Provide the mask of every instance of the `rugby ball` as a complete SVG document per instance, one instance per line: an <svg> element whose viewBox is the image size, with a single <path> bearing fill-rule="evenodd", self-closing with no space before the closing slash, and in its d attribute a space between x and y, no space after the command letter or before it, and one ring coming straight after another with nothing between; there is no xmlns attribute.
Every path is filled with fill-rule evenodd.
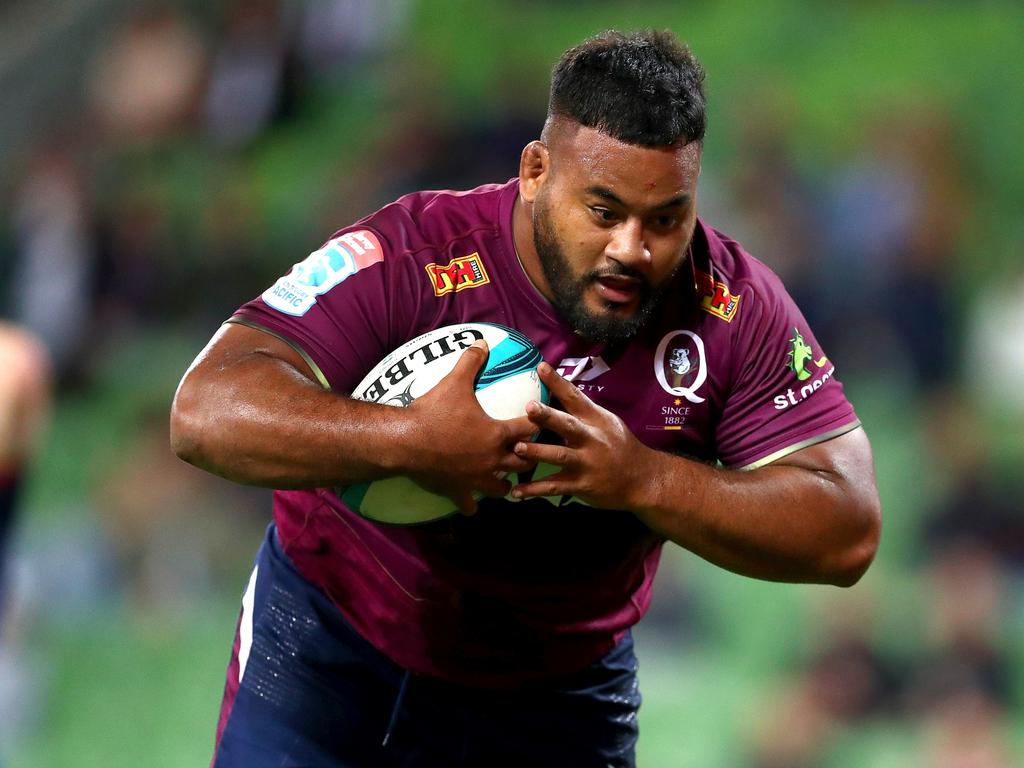
<svg viewBox="0 0 1024 768"><path fill-rule="evenodd" d="M453 369L462 352L478 339L486 340L490 354L475 383L476 397L482 408L492 418L504 420L524 415L526 404L531 400L549 403L549 392L539 379L536 368L542 360L541 353L528 337L516 330L492 323L461 323L432 330L405 343L381 360L352 391L352 398L399 407L407 407L431 389ZM349 508L370 519L391 524L408 525L432 521L457 512L453 502L448 498L428 492L407 477L394 477L336 489L340 497Z"/></svg>

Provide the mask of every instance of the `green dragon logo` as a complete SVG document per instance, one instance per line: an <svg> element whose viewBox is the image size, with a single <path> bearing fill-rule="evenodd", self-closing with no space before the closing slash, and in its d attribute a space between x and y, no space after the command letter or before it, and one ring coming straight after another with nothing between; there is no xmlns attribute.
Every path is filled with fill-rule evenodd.
<svg viewBox="0 0 1024 768"><path fill-rule="evenodd" d="M818 361L813 361L813 350L805 341L798 329L793 328L794 336L789 340L790 348L788 355L788 366L795 374L799 381L805 381L813 375L808 363L812 361L817 368L823 367L829 359L823 355Z"/></svg>

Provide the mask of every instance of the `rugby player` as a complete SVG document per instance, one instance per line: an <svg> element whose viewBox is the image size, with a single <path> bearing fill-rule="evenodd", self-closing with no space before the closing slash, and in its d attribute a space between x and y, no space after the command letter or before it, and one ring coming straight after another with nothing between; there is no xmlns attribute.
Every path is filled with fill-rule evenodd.
<svg viewBox="0 0 1024 768"><path fill-rule="evenodd" d="M868 568L879 540L880 514L869 443L829 360L779 280L737 243L698 218L696 205L705 123L703 72L693 55L670 34L607 32L568 50L554 68L547 119L540 138L523 149L517 179L472 190L412 193L341 231L223 325L184 375L172 409L172 445L183 459L234 481L274 487L273 519L245 594L216 736L213 766L633 766L640 699L630 629L646 612L661 548L667 541L735 573L762 579L852 585ZM498 422L484 415L473 397L473 380L488 352L479 342L466 350L450 376L405 409L349 399L346 394L387 352L429 329L467 321L497 322L528 334L545 356L538 373L554 395L554 405L530 404L526 417ZM449 497L462 514L419 526L386 526L361 517L345 505L334 488L400 474Z"/></svg>
<svg viewBox="0 0 1024 768"><path fill-rule="evenodd" d="M0 630L3 626L5 561L10 538L13 532L16 513L29 461L38 442L49 408L51 385L51 375L49 358L41 342L27 330L11 323L0 321L0 435Z"/></svg>

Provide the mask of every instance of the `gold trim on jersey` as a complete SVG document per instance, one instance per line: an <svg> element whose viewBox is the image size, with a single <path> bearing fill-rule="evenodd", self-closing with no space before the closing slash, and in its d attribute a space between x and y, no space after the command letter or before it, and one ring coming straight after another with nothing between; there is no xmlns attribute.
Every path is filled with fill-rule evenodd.
<svg viewBox="0 0 1024 768"><path fill-rule="evenodd" d="M234 316L224 322L242 325L268 334L286 343L302 358L316 378L319 384L326 390L330 391L331 387L324 374L316 363L305 350L300 347L297 343L281 334L244 317Z"/></svg>
<svg viewBox="0 0 1024 768"><path fill-rule="evenodd" d="M847 433L861 426L861 422L858 420L830 431L799 442L776 451L752 463L739 468L739 471L747 471L762 467L804 448L829 440Z"/></svg>

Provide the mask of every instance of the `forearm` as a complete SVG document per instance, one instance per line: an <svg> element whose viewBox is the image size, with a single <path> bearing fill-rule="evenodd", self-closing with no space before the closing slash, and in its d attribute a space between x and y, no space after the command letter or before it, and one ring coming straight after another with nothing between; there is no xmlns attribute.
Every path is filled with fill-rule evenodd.
<svg viewBox="0 0 1024 768"><path fill-rule="evenodd" d="M476 511L476 493L501 497L509 491L503 474L534 466L512 454L512 445L535 434L534 425L526 418L501 421L488 417L473 395L473 381L488 355L484 342L476 342L463 352L451 373L405 409L354 400L321 388L303 357L281 338L234 323L221 328L182 379L171 410L171 446L180 458L201 468L237 482L279 488L334 487L402 474L432 492L448 496L463 513Z"/></svg>
<svg viewBox="0 0 1024 768"><path fill-rule="evenodd" d="M748 472L721 469L654 450L643 457L644 474L634 513L651 528L677 544L726 569L756 578L782 581L854 584L870 563L877 545L879 528L877 498L857 488L840 468L818 469L776 463Z"/></svg>
<svg viewBox="0 0 1024 768"><path fill-rule="evenodd" d="M287 362L254 351L224 359L199 359L181 382L172 407L171 426L172 447L181 458L201 468L237 482L277 488L327 487L374 479L397 472L403 435L408 431L402 410L353 400L320 387ZM213 375L228 368L231 375Z"/></svg>
<svg viewBox="0 0 1024 768"><path fill-rule="evenodd" d="M631 511L651 529L719 566L765 580L853 584L870 564L878 543L881 520L870 446L863 430L856 428L825 441L799 449L783 459L749 472L723 470L644 446L618 416L598 406L546 364L539 365L538 373L565 410L534 403L527 407L530 418L537 426L561 436L563 445L520 442L514 449L520 458L556 465L558 473L517 485L511 492L515 498L573 495L596 507Z"/></svg>

